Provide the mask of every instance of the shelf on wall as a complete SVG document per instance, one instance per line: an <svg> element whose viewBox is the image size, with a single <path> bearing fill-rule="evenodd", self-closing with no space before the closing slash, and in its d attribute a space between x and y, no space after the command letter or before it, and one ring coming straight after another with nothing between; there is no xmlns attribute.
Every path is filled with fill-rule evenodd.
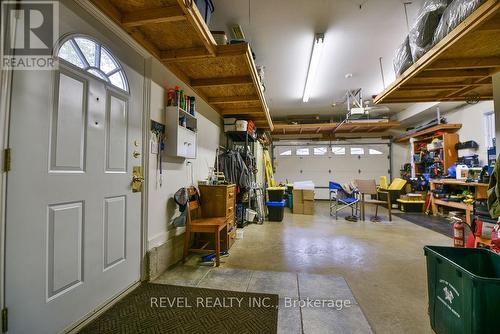
<svg viewBox="0 0 500 334"><path fill-rule="evenodd" d="M131 0L90 0L94 5L115 22L194 91L222 116L237 115L254 121L256 126L272 130L273 124L249 45L245 43L232 45L217 45L195 4L189 8L184 0L141 1Z"/></svg>
<svg viewBox="0 0 500 334"><path fill-rule="evenodd" d="M337 129L336 133L370 133L383 132L396 127L400 126L400 123L396 121L387 121L383 122L349 122L345 123L340 127L338 128L339 123L323 123L301 124L275 123L274 128L273 135L308 135L322 135L323 137L327 137L331 135L333 130L337 128Z"/></svg>
<svg viewBox="0 0 500 334"><path fill-rule="evenodd" d="M438 125L432 126L423 130L412 133L407 133L403 136L395 139L394 142L399 143L405 142L410 140L410 138L415 138L419 141L431 139L437 136L431 136L424 138L417 138L427 135L431 134L438 131L449 132L453 132L459 130L462 126L462 124L440 124Z"/></svg>
<svg viewBox="0 0 500 334"><path fill-rule="evenodd" d="M248 141L249 142L255 142L256 140L257 139L251 136L251 135L244 131L230 131L224 133L234 142L245 142L247 139Z"/></svg>
<svg viewBox="0 0 500 334"><path fill-rule="evenodd" d="M459 25L408 69L388 87L374 99L374 103L404 103L450 101L464 101L470 98L476 98L480 100L489 100L493 99L492 75L500 71L500 2L496 0L487 0Z"/></svg>

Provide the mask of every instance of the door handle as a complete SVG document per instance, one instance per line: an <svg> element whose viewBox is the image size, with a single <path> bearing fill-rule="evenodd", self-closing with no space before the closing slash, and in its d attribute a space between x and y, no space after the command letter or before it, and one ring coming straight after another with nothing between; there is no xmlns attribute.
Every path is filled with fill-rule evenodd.
<svg viewBox="0 0 500 334"><path fill-rule="evenodd" d="M140 192L142 191L142 187L144 180L145 180L143 176L142 167L140 166L134 166L133 169L132 180L131 184L132 188L132 192Z"/></svg>

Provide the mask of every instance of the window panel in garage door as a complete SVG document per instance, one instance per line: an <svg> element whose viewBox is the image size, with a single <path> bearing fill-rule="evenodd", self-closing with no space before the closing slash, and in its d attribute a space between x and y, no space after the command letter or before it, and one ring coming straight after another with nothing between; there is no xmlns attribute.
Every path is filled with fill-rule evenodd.
<svg viewBox="0 0 500 334"><path fill-rule="evenodd" d="M389 166L389 146L386 144L376 144L342 145L341 144L330 147L325 155L314 155L315 147L317 152L321 152L317 149L322 145L315 146L311 145L307 146L284 146L276 147L275 151L276 173L276 180L281 181L289 180L288 182L310 180L314 182L316 186L316 199L328 199L328 185L329 181L334 181L340 183L347 183L357 179L374 179L378 182L380 176L384 175L388 176ZM310 154L307 156L296 156L297 149L305 148L308 147ZM363 152L365 154L351 154L351 151L355 153L359 153ZM299 150L301 153L305 150Z"/></svg>

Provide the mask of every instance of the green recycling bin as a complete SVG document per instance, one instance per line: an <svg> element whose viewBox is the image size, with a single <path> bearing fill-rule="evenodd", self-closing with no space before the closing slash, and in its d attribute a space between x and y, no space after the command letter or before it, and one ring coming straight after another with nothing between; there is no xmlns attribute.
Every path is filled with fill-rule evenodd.
<svg viewBox="0 0 500 334"><path fill-rule="evenodd" d="M429 300L428 311L432 328L438 334L461 334L500 333L500 326L497 320L500 315L500 255L485 249L477 249L431 246L424 246L424 253L426 257L428 282L428 294Z"/></svg>

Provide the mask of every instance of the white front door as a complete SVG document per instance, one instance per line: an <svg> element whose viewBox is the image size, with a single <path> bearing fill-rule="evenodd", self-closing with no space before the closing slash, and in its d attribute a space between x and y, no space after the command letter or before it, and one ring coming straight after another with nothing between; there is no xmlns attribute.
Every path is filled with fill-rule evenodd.
<svg viewBox="0 0 500 334"><path fill-rule="evenodd" d="M6 305L9 310L9 333L56 333L73 324L140 279L141 235L141 193L133 193L131 187L133 166L141 166L143 86L143 74L122 64L128 80L130 94L111 87L103 81L83 71L62 64L58 72L40 71L14 71L9 142L12 150L12 170L8 173L6 244Z"/></svg>

